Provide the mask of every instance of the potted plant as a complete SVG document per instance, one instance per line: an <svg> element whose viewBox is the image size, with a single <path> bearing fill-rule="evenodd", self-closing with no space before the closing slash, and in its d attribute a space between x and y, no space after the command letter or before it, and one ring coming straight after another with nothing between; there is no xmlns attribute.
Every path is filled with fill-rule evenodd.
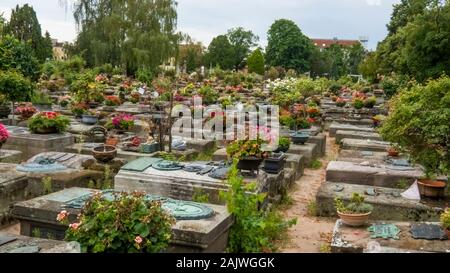
<svg viewBox="0 0 450 273"><path fill-rule="evenodd" d="M364 102L364 107L369 108L373 108L375 106L376 102L376 98L375 96L371 96L371 97L365 99Z"/></svg>
<svg viewBox="0 0 450 273"><path fill-rule="evenodd" d="M258 169L263 159L263 151L261 150L261 146L263 143L263 141L259 139L255 140L237 140L228 145L226 149L227 150L227 154L229 158L237 158L239 161L237 167L241 170L245 170L254 171Z"/></svg>
<svg viewBox="0 0 450 273"><path fill-rule="evenodd" d="M11 111L10 107L7 104L6 96L2 94L0 94L0 118L7 118Z"/></svg>
<svg viewBox="0 0 450 273"><path fill-rule="evenodd" d="M2 146L5 143L9 137L9 133L8 131L3 124L0 123L0 151Z"/></svg>
<svg viewBox="0 0 450 273"><path fill-rule="evenodd" d="M320 111L318 107L316 106L312 107L308 107L307 112L309 116L309 117L314 118L318 117L320 115Z"/></svg>
<svg viewBox="0 0 450 273"><path fill-rule="evenodd" d="M88 108L89 108L87 104L83 103L75 103L77 104L72 104L71 108L71 112L76 116L74 117L81 118L83 114L87 112Z"/></svg>
<svg viewBox="0 0 450 273"><path fill-rule="evenodd" d="M26 120L32 117L37 111L37 109L30 104L26 104L22 106L18 106L15 110L15 114L19 115L21 120Z"/></svg>
<svg viewBox="0 0 450 273"><path fill-rule="evenodd" d="M373 125L375 128L380 126L380 125L386 118L386 116L379 114L381 115L377 115L373 117L372 118Z"/></svg>
<svg viewBox="0 0 450 273"><path fill-rule="evenodd" d="M289 149L291 142L289 138L287 137L280 137L278 143L278 147L276 151L275 149L275 153L277 153L281 152L286 153Z"/></svg>
<svg viewBox="0 0 450 273"><path fill-rule="evenodd" d="M449 145L450 125L448 121L450 120L450 113L448 110L448 92L450 84L450 77L444 76L438 79L429 81L424 85L414 84L407 88L400 90L398 95L392 99L390 107L390 112L379 131L384 139L398 144L401 148L409 154L414 163L418 163L424 167L426 176L418 181L421 196L436 197L444 196L446 183L437 179L438 175L448 176L450 173L450 158Z"/></svg>
<svg viewBox="0 0 450 273"><path fill-rule="evenodd" d="M120 97L116 96L110 95L112 96L105 96L104 104L107 106L113 107L115 106L119 106L121 103Z"/></svg>
<svg viewBox="0 0 450 273"><path fill-rule="evenodd" d="M131 92L129 99L130 102L134 104L138 103L140 99L140 94L137 92Z"/></svg>
<svg viewBox="0 0 450 273"><path fill-rule="evenodd" d="M94 111L90 110L87 110L83 115L82 113L82 118L81 122L84 124L91 125L97 124L99 119L98 117L98 113Z"/></svg>
<svg viewBox="0 0 450 273"><path fill-rule="evenodd" d="M267 173L278 174L282 169L283 171L285 163L286 157L284 153L280 152L281 153L272 153L267 157L264 160L264 164L263 168Z"/></svg>
<svg viewBox="0 0 450 273"><path fill-rule="evenodd" d="M336 99L336 106L340 107L344 107L346 104L346 103L344 99L339 97L339 98Z"/></svg>
<svg viewBox="0 0 450 273"><path fill-rule="evenodd" d="M450 210L448 207L440 216L440 220L442 228L443 228L447 235L447 237L450 241Z"/></svg>
<svg viewBox="0 0 450 273"><path fill-rule="evenodd" d="M114 129L118 131L119 132L128 131L133 128L135 120L133 116L129 114L121 113L114 117L107 123L106 127L110 129Z"/></svg>
<svg viewBox="0 0 450 273"><path fill-rule="evenodd" d="M363 100L359 98L355 98L354 100L353 98L353 104L352 104L355 109L359 109L358 110L363 108L364 106L364 102Z"/></svg>
<svg viewBox="0 0 450 273"><path fill-rule="evenodd" d="M369 204L364 203L365 200L364 197L357 193L353 193L349 203L346 206L340 198L335 198L335 206L338 215L344 224L356 227L361 226L366 224L369 218L369 217L373 210L373 206Z"/></svg>
<svg viewBox="0 0 450 273"><path fill-rule="evenodd" d="M66 117L54 112L39 112L29 119L28 126L31 132L39 134L43 134L60 133L65 131L70 123L70 120Z"/></svg>
<svg viewBox="0 0 450 273"><path fill-rule="evenodd" d="M398 157L400 152L397 146L393 145L391 146L387 149L388 156L393 157Z"/></svg>

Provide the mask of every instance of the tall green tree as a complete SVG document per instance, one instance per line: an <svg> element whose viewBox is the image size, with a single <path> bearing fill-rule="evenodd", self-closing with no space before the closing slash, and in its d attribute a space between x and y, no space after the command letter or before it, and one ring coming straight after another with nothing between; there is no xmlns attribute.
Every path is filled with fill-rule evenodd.
<svg viewBox="0 0 450 273"><path fill-rule="evenodd" d="M394 35L401 28L407 25L411 21L413 20L416 15L423 14L427 5L432 1L428 0L403 0L399 3L393 5L393 12L391 16L391 20L387 26L389 32L388 36Z"/></svg>
<svg viewBox="0 0 450 273"><path fill-rule="evenodd" d="M265 69L265 59L263 53L260 51L262 50L258 48L252 52L249 56L247 61L248 69L250 73L256 73L262 75L264 75Z"/></svg>
<svg viewBox="0 0 450 273"><path fill-rule="evenodd" d="M310 39L303 34L300 29L293 21L285 19L281 19L274 22L271 26L268 32L268 45L266 49L266 55L267 63L272 66L281 66L287 69L294 69L299 72L307 72L310 68L310 58L313 52L313 45Z"/></svg>
<svg viewBox="0 0 450 273"><path fill-rule="evenodd" d="M3 34L3 31L5 24L6 21L4 17L3 18L3 13L0 13L0 38Z"/></svg>
<svg viewBox="0 0 450 273"><path fill-rule="evenodd" d="M170 57L174 57L178 48L178 36L175 32L177 16L176 9L176 2L172 0L138 0L134 1L112 0L79 0L74 5L74 16L80 30L75 47L78 54L82 54L90 66L94 66L109 63L115 66L121 66L125 68L128 74L133 74L139 69L157 70L159 65L166 62Z"/></svg>
<svg viewBox="0 0 450 273"><path fill-rule="evenodd" d="M41 27L38 20L35 12L32 6L26 4L21 7L18 5L12 10L11 15L10 21L6 24L5 28L5 32L13 36L19 40L23 42L28 42L33 50L35 55L40 62L44 62L48 58L52 58L52 46L47 43L46 38L42 37Z"/></svg>
<svg viewBox="0 0 450 273"><path fill-rule="evenodd" d="M33 79L37 79L39 75L39 62L35 57L32 49L28 43L21 42L17 39L9 35L4 35L0 40L0 70L18 70L25 76Z"/></svg>
<svg viewBox="0 0 450 273"><path fill-rule="evenodd" d="M241 68L243 61L250 53L252 48L256 46L258 41L259 41L259 37L249 30L245 30L243 27L232 28L232 29L228 30L227 36L230 43L233 47L234 55L234 65L236 69Z"/></svg>
<svg viewBox="0 0 450 273"><path fill-rule="evenodd" d="M186 35L182 39L182 40L179 46L178 55L178 62L180 66L186 66L186 70L189 74L194 71L199 67L204 64L204 59L205 49L202 43L194 41L190 36Z"/></svg>
<svg viewBox="0 0 450 273"><path fill-rule="evenodd" d="M234 52L234 48L229 41L227 35L219 35L213 39L208 47L207 58L208 64L212 67L220 66L220 68L225 69L233 69L235 64Z"/></svg>

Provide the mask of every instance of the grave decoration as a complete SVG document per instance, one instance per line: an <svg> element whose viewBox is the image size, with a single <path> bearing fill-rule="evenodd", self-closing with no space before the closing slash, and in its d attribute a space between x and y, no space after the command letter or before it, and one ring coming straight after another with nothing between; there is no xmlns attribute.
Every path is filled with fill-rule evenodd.
<svg viewBox="0 0 450 273"><path fill-rule="evenodd" d="M367 221L371 213L372 213L373 207L369 204L364 203L364 197L357 193L353 193L349 204L345 205L341 199L337 198L335 200L335 205L338 215L344 223L350 226L355 226L355 227L364 225Z"/></svg>
<svg viewBox="0 0 450 273"><path fill-rule="evenodd" d="M271 153L268 157L264 159L264 163L263 170L268 173L276 174L283 170L286 160L286 156L285 154L281 152L282 153Z"/></svg>
<svg viewBox="0 0 450 273"><path fill-rule="evenodd" d="M227 150L227 154L229 158L236 158L239 160L237 166L238 170L244 170L249 171L253 173L256 170L258 170L259 166L263 160L263 156L264 152L260 149L263 143L263 141L259 138L255 140L237 140L228 145L226 149Z"/></svg>
<svg viewBox="0 0 450 273"><path fill-rule="evenodd" d="M447 237L446 233L441 227L439 224L429 223L412 223L411 226L410 233L411 231L411 236L415 239L436 240L445 240Z"/></svg>
<svg viewBox="0 0 450 273"><path fill-rule="evenodd" d="M5 126L2 124L0 124L0 151L3 144L4 144L9 137L9 133Z"/></svg>
<svg viewBox="0 0 450 273"><path fill-rule="evenodd" d="M368 228L368 231L372 232L370 238L374 239L378 238L399 240L400 238L398 235L401 231L396 225L392 224L373 224L373 225Z"/></svg>
<svg viewBox="0 0 450 273"><path fill-rule="evenodd" d="M105 126L109 129L115 129L117 133L123 133L132 129L135 123L135 119L132 115L123 113L120 113L111 119Z"/></svg>
<svg viewBox="0 0 450 273"><path fill-rule="evenodd" d="M67 167L59 163L54 159L48 157L38 156L40 157L36 157L34 161L28 163L24 163L16 167L17 172L18 171L24 172L39 173L45 173L68 170L67 169Z"/></svg>
<svg viewBox="0 0 450 273"><path fill-rule="evenodd" d="M26 105L18 106L15 110L15 114L18 115L21 120L26 120L32 117L37 111L37 109L30 104L24 104Z"/></svg>
<svg viewBox="0 0 450 273"><path fill-rule="evenodd" d="M106 163L112 161L117 155L117 150L115 146L104 145L100 145L100 146L95 147L92 149L92 153L95 159L99 161L99 162Z"/></svg>
<svg viewBox="0 0 450 273"><path fill-rule="evenodd" d="M153 168L157 170L166 171L172 171L179 170L183 169L183 165L177 162L166 160L161 160L163 161L159 161L153 164L152 165Z"/></svg>
<svg viewBox="0 0 450 273"><path fill-rule="evenodd" d="M296 132L291 134L291 139L294 144L298 144L303 145L307 142L310 136L309 133L305 132L298 131Z"/></svg>
<svg viewBox="0 0 450 273"><path fill-rule="evenodd" d="M28 122L28 127L33 133L42 134L60 133L65 131L70 124L70 120L66 117L55 112L40 112L31 117Z"/></svg>

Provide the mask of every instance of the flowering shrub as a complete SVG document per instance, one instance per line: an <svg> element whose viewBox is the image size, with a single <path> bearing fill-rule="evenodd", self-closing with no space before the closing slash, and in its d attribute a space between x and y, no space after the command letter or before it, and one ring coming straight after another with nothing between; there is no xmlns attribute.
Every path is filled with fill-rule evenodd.
<svg viewBox="0 0 450 273"><path fill-rule="evenodd" d="M262 157L263 153L261 149L261 144L262 146L263 142L260 138L256 140L237 140L228 145L226 149L229 158L233 158L242 159L246 157Z"/></svg>
<svg viewBox="0 0 450 273"><path fill-rule="evenodd" d="M375 106L376 102L376 97L374 96L367 98L364 100L364 107L369 108L373 108Z"/></svg>
<svg viewBox="0 0 450 273"><path fill-rule="evenodd" d="M340 107L344 107L346 105L346 101L342 98L337 98L336 101L336 106Z"/></svg>
<svg viewBox="0 0 450 273"><path fill-rule="evenodd" d="M28 119L34 115L37 111L38 110L34 107L30 105L25 105L27 106L20 106L15 109L15 114L20 115L21 118L24 119Z"/></svg>
<svg viewBox="0 0 450 273"><path fill-rule="evenodd" d="M7 129L5 128L3 124L0 124L0 145L6 142L6 141L9 137L9 133Z"/></svg>
<svg viewBox="0 0 450 273"><path fill-rule="evenodd" d="M83 252L94 253L104 252L111 253L153 253L160 252L165 249L168 245L172 236L172 231L171 227L175 222L174 218L166 211L162 207L160 201L148 201L143 193L135 192L131 194L123 193L116 193L113 200L108 200L99 193L94 195L91 200L87 202L78 217L78 222L70 224L65 237L66 241L76 241L80 243ZM67 212L58 217L66 219Z"/></svg>
<svg viewBox="0 0 450 273"><path fill-rule="evenodd" d="M119 106L121 103L121 101L119 97L115 96L105 96L105 102L104 100L105 105L110 106Z"/></svg>
<svg viewBox="0 0 450 273"><path fill-rule="evenodd" d="M105 84L108 82L108 78L107 76L103 74L100 74L95 77L95 81L100 83Z"/></svg>
<svg viewBox="0 0 450 273"><path fill-rule="evenodd" d="M363 100L359 98L355 98L353 101L353 106L355 109L359 109L363 108L364 104L364 101Z"/></svg>
<svg viewBox="0 0 450 273"><path fill-rule="evenodd" d="M138 103L140 99L140 94L137 92L132 92L130 95L130 102L134 103Z"/></svg>
<svg viewBox="0 0 450 273"><path fill-rule="evenodd" d="M29 129L33 132L39 132L40 130L53 129L57 132L64 132L67 128L71 121L66 117L59 114L55 112L41 112L36 114L31 118L29 120L28 125Z"/></svg>
<svg viewBox="0 0 450 273"><path fill-rule="evenodd" d="M319 108L317 107L309 107L307 110L307 112L309 116L309 117L314 118L318 116L319 116L320 112Z"/></svg>
<svg viewBox="0 0 450 273"><path fill-rule="evenodd" d="M88 106L86 103L76 103L78 104L73 104L71 107L71 111L74 115L79 117L83 114L86 113L89 107Z"/></svg>
<svg viewBox="0 0 450 273"><path fill-rule="evenodd" d="M129 114L122 113L112 118L112 119L109 123L108 121L107 127L110 128L115 129L128 131L129 130L134 126L134 122L135 120L133 116Z"/></svg>

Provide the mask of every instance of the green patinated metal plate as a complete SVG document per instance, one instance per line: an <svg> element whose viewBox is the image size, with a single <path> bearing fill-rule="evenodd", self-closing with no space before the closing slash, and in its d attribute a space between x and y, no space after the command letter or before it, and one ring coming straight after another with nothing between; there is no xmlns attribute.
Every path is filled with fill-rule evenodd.
<svg viewBox="0 0 450 273"><path fill-rule="evenodd" d="M163 160L159 158L147 157L142 157L138 159L130 162L121 168L123 170L138 172L143 172L154 164L158 163L159 162Z"/></svg>
<svg viewBox="0 0 450 273"><path fill-rule="evenodd" d="M399 240L400 239L398 235L401 231L396 225L392 224L373 224L372 226L367 229L371 232L371 238L374 239L376 238L391 239Z"/></svg>
<svg viewBox="0 0 450 273"><path fill-rule="evenodd" d="M147 194L146 199L150 201L160 201L162 204L162 208L169 212L175 219L180 220L198 220L210 218L214 215L214 210L209 207L199 203L188 201L177 200L169 198L161 197ZM86 202L88 202L93 195L93 192L74 199L67 202L63 205L64 208L68 208L79 209L83 208ZM111 190L105 190L101 192L104 199L110 200L114 200L115 191Z"/></svg>
<svg viewBox="0 0 450 273"><path fill-rule="evenodd" d="M162 161L157 162L154 164L152 164L152 167L157 170L166 171L170 171L181 170L183 167L184 166L176 162L164 160L160 160Z"/></svg>

